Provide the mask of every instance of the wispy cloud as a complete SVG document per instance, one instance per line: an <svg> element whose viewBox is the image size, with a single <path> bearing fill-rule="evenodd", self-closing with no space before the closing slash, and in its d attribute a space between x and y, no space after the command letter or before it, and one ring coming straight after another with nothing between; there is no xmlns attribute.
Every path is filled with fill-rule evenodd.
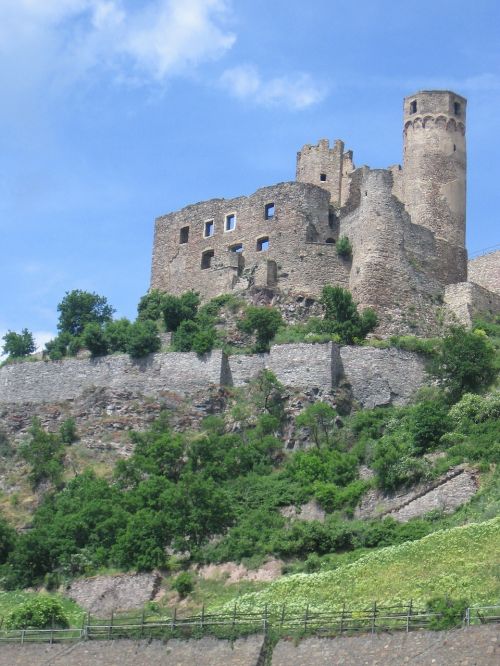
<svg viewBox="0 0 500 666"><path fill-rule="evenodd" d="M220 83L230 94L239 99L249 101L256 105L267 106L283 106L298 110L307 108L321 102L328 92L326 87L313 80L309 74L301 73L266 79L261 76L256 67L249 65L241 65L226 70L221 77Z"/></svg>
<svg viewBox="0 0 500 666"><path fill-rule="evenodd" d="M161 81L170 76L223 56L234 44L236 37L226 26L229 7L227 0L148 0L139 7L124 0L3 0L0 4L0 53L11 55L29 52L30 58L39 56L46 65L53 68L51 73L63 69L62 76L74 76L93 68L109 67L126 79L132 71L136 79Z"/></svg>

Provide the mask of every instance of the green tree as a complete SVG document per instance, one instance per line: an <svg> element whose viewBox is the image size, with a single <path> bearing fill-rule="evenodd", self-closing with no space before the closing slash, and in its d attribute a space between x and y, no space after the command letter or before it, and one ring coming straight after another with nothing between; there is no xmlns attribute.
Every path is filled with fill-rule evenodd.
<svg viewBox="0 0 500 666"><path fill-rule="evenodd" d="M127 352L134 358L139 358L155 352L159 351L161 347L161 341L156 323L150 320L144 321L137 321L130 326L129 331L129 336L127 346Z"/></svg>
<svg viewBox="0 0 500 666"><path fill-rule="evenodd" d="M200 301L199 295L195 292L189 291L180 296L166 295L163 300L163 313L166 329L168 331L176 331L182 321L195 319Z"/></svg>
<svg viewBox="0 0 500 666"><path fill-rule="evenodd" d="M44 629L50 627L57 627L64 628L69 626L68 620L61 602L57 599L44 595L38 595L21 604L10 612L7 616L5 624L7 629L37 628Z"/></svg>
<svg viewBox="0 0 500 666"><path fill-rule="evenodd" d="M450 401L455 402L465 393L474 393L486 390L498 374L495 364L495 349L482 330L467 331L464 327L457 326L451 328L449 333L443 340L439 351L431 366L431 371L448 394Z"/></svg>
<svg viewBox="0 0 500 666"><path fill-rule="evenodd" d="M101 325L95 322L91 322L86 325L81 337L83 344L91 353L93 357L102 356L106 355L109 351L107 338Z"/></svg>
<svg viewBox="0 0 500 666"><path fill-rule="evenodd" d="M104 332L108 347L110 352L126 352L127 350L132 324L127 318L123 318L107 323L104 328Z"/></svg>
<svg viewBox="0 0 500 666"><path fill-rule="evenodd" d="M167 294L157 289L153 289L143 296L141 298L137 307L138 313L138 319L142 321L147 320L157 321L163 317L166 304Z"/></svg>
<svg viewBox="0 0 500 666"><path fill-rule="evenodd" d="M425 400L414 407L409 418L409 426L415 452L419 455L421 455L437 447L441 436L447 432L451 425L446 406L439 402Z"/></svg>
<svg viewBox="0 0 500 666"><path fill-rule="evenodd" d="M308 428L317 447L319 447L323 441L330 445L331 433L334 426L337 415L336 411L328 403L322 402L316 402L306 407L301 414L296 417L296 426L301 427Z"/></svg>
<svg viewBox="0 0 500 666"><path fill-rule="evenodd" d="M82 334L86 325L90 323L104 324L111 321L114 310L108 303L106 298L93 293L77 289L67 293L59 305L58 303L57 309L59 313L58 328L60 332L68 333L73 336L78 336Z"/></svg>
<svg viewBox="0 0 500 666"><path fill-rule="evenodd" d="M177 591L181 598L184 598L190 594L194 589L194 578L192 574L186 571L180 573L174 580L172 583L172 588Z"/></svg>
<svg viewBox="0 0 500 666"><path fill-rule="evenodd" d="M36 351L36 345L34 341L32 333L25 327L20 334L9 330L3 337L4 344L2 352L12 358L20 358L28 356Z"/></svg>
<svg viewBox="0 0 500 666"><path fill-rule="evenodd" d="M269 351L270 343L278 331L284 324L280 312L275 308L267 306L249 306L245 312L244 318L238 323L238 327L244 332L249 333L255 333L256 337L255 352L264 352Z"/></svg>
<svg viewBox="0 0 500 666"><path fill-rule="evenodd" d="M6 560L10 552L14 549L16 542L17 536L16 532L7 522L1 515L0 518L0 564L3 564Z"/></svg>
<svg viewBox="0 0 500 666"><path fill-rule="evenodd" d="M338 286L324 285L320 301L324 308L324 319L320 324L321 331L338 336L339 342L351 344L356 340L363 340L369 332L375 328L378 322L376 314L372 309L368 308L360 314L350 292Z"/></svg>
<svg viewBox="0 0 500 666"><path fill-rule="evenodd" d="M33 487L37 486L43 481L50 481L56 485L61 483L63 471L63 466L64 446L60 438L56 434L47 432L42 428L40 420L35 418L32 423L29 433L29 438L20 448L20 455L31 467L29 478Z"/></svg>

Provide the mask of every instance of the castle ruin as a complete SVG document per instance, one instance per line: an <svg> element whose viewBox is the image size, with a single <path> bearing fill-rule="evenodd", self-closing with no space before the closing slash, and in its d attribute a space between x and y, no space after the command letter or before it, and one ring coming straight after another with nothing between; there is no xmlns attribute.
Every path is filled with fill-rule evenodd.
<svg viewBox="0 0 500 666"><path fill-rule="evenodd" d="M229 291L242 293L265 288L268 293L282 293L293 299L317 298L326 283L348 288L361 308L374 307L380 319L379 334L406 333L433 335L447 316L467 324L476 313L500 313L500 251L468 263L465 245L466 177L466 99L451 91L421 91L404 99L403 126L403 164L381 169L355 168L352 151L345 151L343 142L337 139L332 148L327 139L302 147L297 156L296 180L260 189L250 196L201 202L156 219L152 267L151 288L178 295L193 288L205 300ZM341 237L348 237L352 248L351 256L340 256L336 245Z"/></svg>

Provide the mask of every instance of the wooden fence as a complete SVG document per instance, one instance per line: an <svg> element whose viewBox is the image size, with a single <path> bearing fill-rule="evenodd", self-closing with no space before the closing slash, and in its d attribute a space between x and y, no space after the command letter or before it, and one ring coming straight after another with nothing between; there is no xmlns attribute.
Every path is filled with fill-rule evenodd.
<svg viewBox="0 0 500 666"><path fill-rule="evenodd" d="M435 621L441 619L441 614L416 609L411 602L407 605L391 606L378 606L375 602L370 609L350 610L344 607L341 611L319 612L305 608L303 612L289 612L285 606L278 610L268 611L267 607L260 611L242 612L235 607L231 613L207 613L204 608L198 616L178 617L175 609L170 617L141 614L116 614L105 620L94 618L89 615L83 616L80 628L60 629L56 627L44 629L0 629L0 642L14 642L23 644L28 642L51 643L66 641L156 638L161 639L176 637L199 637L203 635L212 635L227 638L234 638L255 633L267 633L271 630L281 635L290 634L334 635L391 631L410 631L434 627ZM464 615L456 618L456 627L500 622L500 606L467 607Z"/></svg>

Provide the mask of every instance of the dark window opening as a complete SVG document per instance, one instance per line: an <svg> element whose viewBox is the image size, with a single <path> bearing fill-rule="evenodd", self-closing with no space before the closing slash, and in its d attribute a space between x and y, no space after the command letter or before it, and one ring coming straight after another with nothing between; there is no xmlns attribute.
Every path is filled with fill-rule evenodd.
<svg viewBox="0 0 500 666"><path fill-rule="evenodd" d="M232 252L237 253L242 253L243 251L243 244L241 243L240 243L230 246L229 250Z"/></svg>
<svg viewBox="0 0 500 666"><path fill-rule="evenodd" d="M230 231L235 229L236 223L236 216L235 214L231 214L226 216L225 229L226 231Z"/></svg>
<svg viewBox="0 0 500 666"><path fill-rule="evenodd" d="M269 248L269 239L268 237L264 237L257 240L257 251L267 251Z"/></svg>
<svg viewBox="0 0 500 666"><path fill-rule="evenodd" d="M410 103L410 113L413 114L417 112L417 101L415 100L411 102Z"/></svg>
<svg viewBox="0 0 500 666"><path fill-rule="evenodd" d="M214 250L208 250L204 252L203 251L201 262L201 269L207 269L211 267L213 258L214 258Z"/></svg>
<svg viewBox="0 0 500 666"><path fill-rule="evenodd" d="M204 237L210 237L214 235L214 222L215 221L212 220L205 222L204 231Z"/></svg>
<svg viewBox="0 0 500 666"><path fill-rule="evenodd" d="M325 244L335 244L335 242L336 242L334 238L327 238L325 242L327 243Z"/></svg>
<svg viewBox="0 0 500 666"><path fill-rule="evenodd" d="M179 243L182 244L188 243L189 237L189 227L187 226L180 229L180 236Z"/></svg>
<svg viewBox="0 0 500 666"><path fill-rule="evenodd" d="M454 144L453 146L453 150L455 153L456 149L456 144Z"/></svg>
<svg viewBox="0 0 500 666"><path fill-rule="evenodd" d="M275 205L274 203L270 203L265 205L265 218L266 220L271 219L274 217L275 213Z"/></svg>
<svg viewBox="0 0 500 666"><path fill-rule="evenodd" d="M454 111L455 115L460 116L461 114L461 104L458 102L454 102Z"/></svg>
<svg viewBox="0 0 500 666"><path fill-rule="evenodd" d="M325 182L327 179L327 177L325 173L321 173L320 176L320 180L321 182Z"/></svg>

